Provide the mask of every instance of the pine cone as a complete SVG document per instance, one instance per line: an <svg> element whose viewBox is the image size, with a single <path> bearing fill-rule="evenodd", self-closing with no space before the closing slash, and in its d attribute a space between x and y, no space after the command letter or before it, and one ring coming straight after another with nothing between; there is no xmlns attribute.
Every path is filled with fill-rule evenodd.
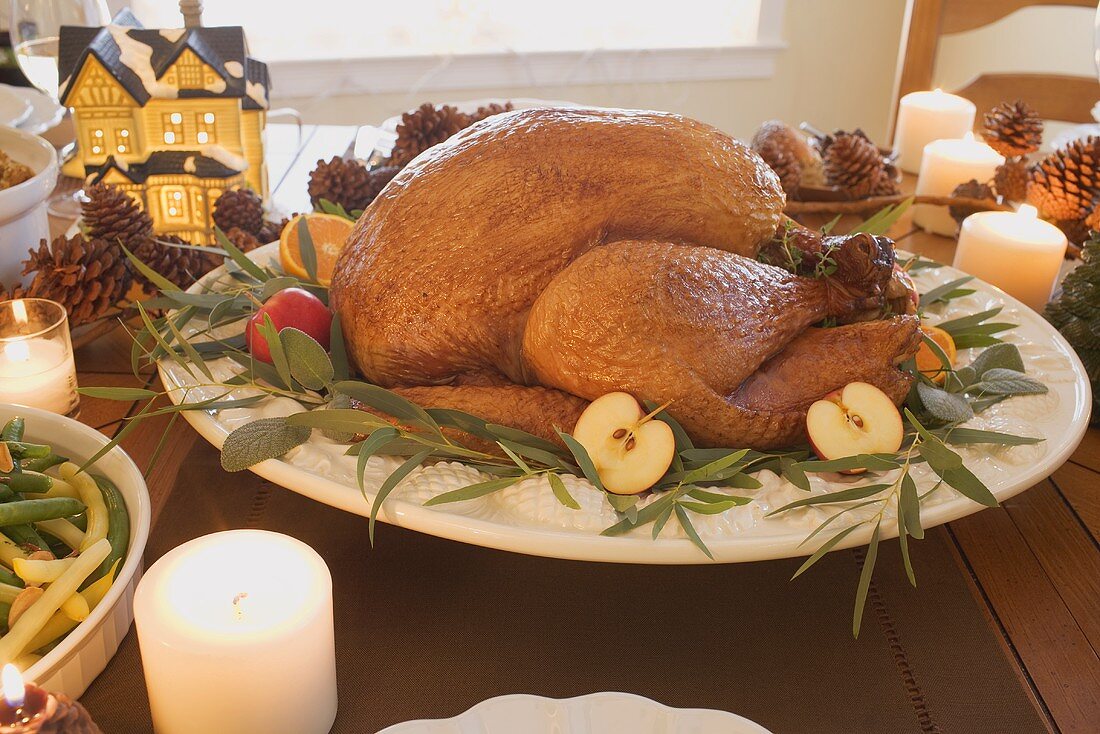
<svg viewBox="0 0 1100 734"><path fill-rule="evenodd" d="M85 191L86 200L82 204L82 212L83 220L93 238L103 239L115 244L120 243L132 251L152 235L153 223L147 213L124 190L101 182L88 187Z"/></svg>
<svg viewBox="0 0 1100 734"><path fill-rule="evenodd" d="M1036 206L1044 216L1057 220L1077 220L1085 218L1092 210L1100 194L1100 136L1091 136L1086 139L1075 141L1046 157L1031 170L1031 178L1027 192L1027 201Z"/></svg>
<svg viewBox="0 0 1100 734"><path fill-rule="evenodd" d="M871 192L871 196L895 196L901 194L900 181L900 173L895 164L891 162L884 161L883 172L877 183Z"/></svg>
<svg viewBox="0 0 1100 734"><path fill-rule="evenodd" d="M310 175L308 187L311 202L315 209L319 208L322 199L341 205L349 212L355 209L363 209L373 197L373 189L370 178L370 173L361 161L354 159L348 160L334 156L328 163L318 159L317 165Z"/></svg>
<svg viewBox="0 0 1100 734"><path fill-rule="evenodd" d="M59 235L49 246L43 239L37 250L30 250L28 259L24 261L23 275L35 274L31 282L18 297L44 298L61 303L66 309L72 327L99 320L116 308L125 297L131 285L132 277L127 261L119 246L102 239L86 239L79 234L71 238Z"/></svg>
<svg viewBox="0 0 1100 734"><path fill-rule="evenodd" d="M514 109L513 103L509 101L502 105L494 103L484 106L480 106L475 113L467 116L467 127L488 117L510 111Z"/></svg>
<svg viewBox="0 0 1100 734"><path fill-rule="evenodd" d="M261 240L252 234L237 227L234 227L226 232L226 236L232 244L242 251L247 252L256 248L262 244Z"/></svg>
<svg viewBox="0 0 1100 734"><path fill-rule="evenodd" d="M261 244L269 243L279 240L283 229L289 221L289 218L284 218L279 222L265 221L257 237Z"/></svg>
<svg viewBox="0 0 1100 734"><path fill-rule="evenodd" d="M264 215L262 201L259 195L246 187L224 192L215 202L213 214L214 223L224 232L228 232L235 227L255 236L259 233L264 223Z"/></svg>
<svg viewBox="0 0 1100 734"><path fill-rule="evenodd" d="M880 185L880 179L885 175L885 165L881 153L862 131L858 129L852 133L839 131L823 142L823 155L826 178L829 184L847 193L850 197L857 199L866 197Z"/></svg>
<svg viewBox="0 0 1100 734"><path fill-rule="evenodd" d="M1086 219L1085 222L1091 231L1100 232L1100 205L1097 205Z"/></svg>
<svg viewBox="0 0 1100 734"><path fill-rule="evenodd" d="M1063 232L1069 241L1078 245L1088 240L1090 228L1085 219L1077 219L1073 220L1062 220L1054 222Z"/></svg>
<svg viewBox="0 0 1100 734"><path fill-rule="evenodd" d="M997 168L994 179L994 186L997 193L1005 200L1021 202L1026 200L1029 177L1029 170L1025 159L1021 157L1013 157Z"/></svg>
<svg viewBox="0 0 1100 734"><path fill-rule="evenodd" d="M135 256L157 273L181 288L186 288L219 264L220 260L216 254L189 248L190 243L171 235L145 240L134 252ZM158 288L139 273L135 276L146 292L154 294ZM183 245L188 247L177 247L173 245Z"/></svg>
<svg viewBox="0 0 1100 734"><path fill-rule="evenodd" d="M995 201L995 195L993 189L987 184L973 179L957 186L952 192L952 196L986 199ZM953 205L948 208L951 215L961 226L962 221L972 214L982 210L960 205Z"/></svg>
<svg viewBox="0 0 1100 734"><path fill-rule="evenodd" d="M423 151L445 140L468 125L468 118L454 107L447 105L437 107L429 103L424 103L416 110L402 115L402 121L397 128L397 139L390 157L389 165L403 167Z"/></svg>
<svg viewBox="0 0 1100 734"><path fill-rule="evenodd" d="M1004 102L987 112L984 117L982 135L986 142L998 152L1006 157L1022 156L1037 151L1040 147L1044 124L1033 108L1022 101Z"/></svg>
<svg viewBox="0 0 1100 734"><path fill-rule="evenodd" d="M766 140L755 150L779 177L784 192L791 198L797 196L801 183L801 165L791 152L774 140Z"/></svg>

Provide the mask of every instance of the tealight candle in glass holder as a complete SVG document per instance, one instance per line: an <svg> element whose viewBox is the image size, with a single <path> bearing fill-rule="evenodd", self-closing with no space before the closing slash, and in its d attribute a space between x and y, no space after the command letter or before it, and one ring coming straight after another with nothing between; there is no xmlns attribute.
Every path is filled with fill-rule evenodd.
<svg viewBox="0 0 1100 734"><path fill-rule="evenodd" d="M61 304L46 299L28 298L0 302L0 402L20 404L39 408L62 415L75 416L79 407L75 365L66 310Z"/></svg>

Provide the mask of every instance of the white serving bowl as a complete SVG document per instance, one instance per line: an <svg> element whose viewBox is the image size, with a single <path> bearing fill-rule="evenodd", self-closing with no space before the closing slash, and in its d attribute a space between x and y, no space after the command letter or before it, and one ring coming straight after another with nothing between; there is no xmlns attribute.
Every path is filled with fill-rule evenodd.
<svg viewBox="0 0 1100 734"><path fill-rule="evenodd" d="M14 160L30 167L36 175L26 181L0 191L0 281L6 285L21 279L22 261L26 258L28 249L37 247L40 240L48 238L49 230L46 202L56 186L58 174L57 153L53 146L41 137L8 127L0 127L0 150Z"/></svg>
<svg viewBox="0 0 1100 734"><path fill-rule="evenodd" d="M130 536L127 554L113 584L99 605L50 652L24 672L25 677L50 691L64 693L74 698L79 697L102 671L115 653L133 621L133 596L143 568L142 559L150 530L151 508L147 488L141 472L130 457L118 446L96 461L91 473L102 475L115 484L124 498L130 519ZM78 463L92 456L109 442L103 434L74 420L38 409L10 404L0 404L0 427L13 417L22 415L26 420L26 440L35 443L48 443L58 453Z"/></svg>

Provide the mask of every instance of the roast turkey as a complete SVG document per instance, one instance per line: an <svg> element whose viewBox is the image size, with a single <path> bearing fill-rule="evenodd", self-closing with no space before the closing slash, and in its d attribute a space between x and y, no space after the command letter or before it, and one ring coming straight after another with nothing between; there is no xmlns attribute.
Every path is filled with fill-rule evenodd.
<svg viewBox="0 0 1100 734"><path fill-rule="evenodd" d="M809 403L853 380L870 381L900 403L909 389L909 378L896 367L920 345L916 319L908 316L857 322L881 311L895 261L891 242L867 235L828 239L802 232L804 262L829 265L805 276L759 262L756 255L780 233L784 199L776 175L747 147L710 126L673 114L624 110L529 109L490 117L425 152L403 169L364 212L335 268L330 300L341 317L349 356L365 379L400 392L425 407L453 407L552 439L555 426L569 431L586 402L614 389L659 402L671 401L670 410L700 446L771 448L799 442Z"/></svg>

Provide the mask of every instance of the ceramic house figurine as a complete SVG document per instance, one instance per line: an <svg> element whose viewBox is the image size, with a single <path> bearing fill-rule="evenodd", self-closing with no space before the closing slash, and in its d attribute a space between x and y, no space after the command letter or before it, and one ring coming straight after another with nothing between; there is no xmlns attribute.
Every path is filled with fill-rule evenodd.
<svg viewBox="0 0 1100 734"><path fill-rule="evenodd" d="M266 65L250 57L242 27L189 27L181 29L144 29L127 9L104 28L64 27L60 30L60 101L72 109L78 152L63 171L92 183L102 181L124 188L148 211L158 234L173 234L195 244L211 243L213 203L224 191L247 185L266 198L267 182L262 141L268 106L269 79Z"/></svg>

